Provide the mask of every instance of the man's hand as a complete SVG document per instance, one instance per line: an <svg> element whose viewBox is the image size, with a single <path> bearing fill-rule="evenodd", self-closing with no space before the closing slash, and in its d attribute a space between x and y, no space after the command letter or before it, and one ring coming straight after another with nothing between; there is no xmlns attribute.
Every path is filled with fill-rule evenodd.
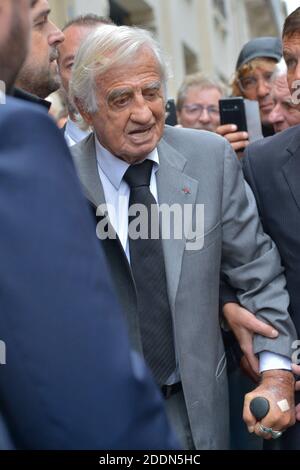
<svg viewBox="0 0 300 470"><path fill-rule="evenodd" d="M230 302L223 305L223 313L231 330L232 330L236 338L239 343L240 347L253 371L255 374L259 374L259 362L253 351L253 334L258 334L270 338L275 338L278 336L278 332L271 326L259 320L250 312L236 303Z"/></svg>
<svg viewBox="0 0 300 470"><path fill-rule="evenodd" d="M237 126L233 124L225 124L227 125L223 125L219 126L216 130L216 134L217 133L227 139L231 145L234 151L242 151L249 145L248 134L247 132L237 132Z"/></svg>
<svg viewBox="0 0 300 470"><path fill-rule="evenodd" d="M295 375L300 376L300 365L293 364L292 366L292 370ZM296 407L296 418L299 422L300 420L300 402ZM296 391L300 391L300 380L297 380L295 384L295 389Z"/></svg>
<svg viewBox="0 0 300 470"><path fill-rule="evenodd" d="M295 414L294 393L295 381L292 372L281 370L271 370L263 372L261 384L252 392L245 396L243 417L250 433L254 433L263 438L269 440L272 438L272 434L261 431L260 425L273 429L273 431L283 431L295 424ZM269 401L270 409L267 415L259 422L252 414L250 410L250 401L256 397L264 397Z"/></svg>
<svg viewBox="0 0 300 470"><path fill-rule="evenodd" d="M256 384L258 384L260 381L261 377L259 373L254 371L245 355L241 357L240 364L240 368L246 376L247 376Z"/></svg>

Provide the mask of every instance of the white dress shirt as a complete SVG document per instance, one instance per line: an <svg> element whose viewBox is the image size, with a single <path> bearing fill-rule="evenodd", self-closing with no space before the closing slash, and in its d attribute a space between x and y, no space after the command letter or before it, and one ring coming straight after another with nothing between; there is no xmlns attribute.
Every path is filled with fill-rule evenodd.
<svg viewBox="0 0 300 470"><path fill-rule="evenodd" d="M76 144L80 142L85 138L91 133L91 130L87 130L87 131L80 129L78 125L68 117L68 118L65 129L64 136L68 146L71 147Z"/></svg>
<svg viewBox="0 0 300 470"><path fill-rule="evenodd" d="M0 87L0 105L2 105L6 104L6 96L1 89ZM1 84L0 82L0 86L1 88Z"/></svg>
<svg viewBox="0 0 300 470"><path fill-rule="evenodd" d="M114 156L100 144L97 138L95 138L96 151L98 170L103 188L110 221L118 236L129 262L130 262L130 257L128 237L128 211L130 192L129 185L123 179L125 173L130 165L126 162ZM159 161L157 149L154 149L146 158L154 162L150 182L150 190L156 201L158 200L156 179L155 175L159 167Z"/></svg>
<svg viewBox="0 0 300 470"><path fill-rule="evenodd" d="M128 236L128 210L130 191L129 185L123 179L125 173L130 165L126 162L116 157L101 145L96 136L95 143L97 162L99 175L103 188L110 221L118 236L128 259L130 263L130 258ZM284 369L291 370L291 361L287 358L281 355L265 351L260 353L259 358L260 368L260 372L273 369ZM156 178L156 173L159 167L159 156L156 148L148 155L147 159L154 161L150 183L150 191L158 203L158 198ZM168 381L168 383L174 383L174 381Z"/></svg>

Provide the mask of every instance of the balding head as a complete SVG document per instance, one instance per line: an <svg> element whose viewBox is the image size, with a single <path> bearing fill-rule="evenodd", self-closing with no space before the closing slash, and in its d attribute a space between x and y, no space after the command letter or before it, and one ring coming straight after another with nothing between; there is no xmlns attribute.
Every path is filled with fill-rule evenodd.
<svg viewBox="0 0 300 470"><path fill-rule="evenodd" d="M272 96L275 105L269 117L270 121L273 126L276 133L284 130L295 125L300 124L300 115L299 106L295 105L293 102L288 85L286 73L280 73L275 79L273 85L272 92Z"/></svg>
<svg viewBox="0 0 300 470"><path fill-rule="evenodd" d="M80 46L90 33L98 27L105 24L112 24L110 19L95 15L89 14L88 15L80 16L67 23L63 29L65 39L58 49L59 52L58 63L62 87L71 117L76 113L76 109L69 98L69 83L71 78L72 70L76 54Z"/></svg>

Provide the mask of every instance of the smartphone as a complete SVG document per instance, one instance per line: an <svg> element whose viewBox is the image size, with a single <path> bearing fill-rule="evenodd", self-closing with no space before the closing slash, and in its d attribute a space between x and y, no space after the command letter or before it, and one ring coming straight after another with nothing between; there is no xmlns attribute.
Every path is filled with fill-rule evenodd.
<svg viewBox="0 0 300 470"><path fill-rule="evenodd" d="M238 131L243 131L248 132L247 125L246 114L244 100L242 97L233 97L231 98L224 98L219 101L220 115L220 119L221 125L230 124L235 124Z"/></svg>
<svg viewBox="0 0 300 470"><path fill-rule="evenodd" d="M177 125L177 118L175 100L173 99L168 99L165 110L166 110L166 114L165 123L168 125L173 126Z"/></svg>

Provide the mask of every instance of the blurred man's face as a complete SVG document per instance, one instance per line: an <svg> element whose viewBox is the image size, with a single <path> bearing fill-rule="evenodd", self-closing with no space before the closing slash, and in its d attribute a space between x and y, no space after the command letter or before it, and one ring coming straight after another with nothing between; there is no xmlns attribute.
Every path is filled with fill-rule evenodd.
<svg viewBox="0 0 300 470"><path fill-rule="evenodd" d="M143 160L157 145L163 134L165 114L165 103L159 66L152 52L145 47L139 51L136 57L126 65L113 67L96 80L97 96L99 111L93 114L83 113L85 120L94 127L97 136L101 144L115 156L131 164Z"/></svg>
<svg viewBox="0 0 300 470"><path fill-rule="evenodd" d="M293 104L291 95L288 86L286 74L277 78L274 82L272 91L272 95L274 102L275 106L269 116L270 122L273 126L276 133L284 130L295 125L300 124L300 111L295 104Z"/></svg>
<svg viewBox="0 0 300 470"><path fill-rule="evenodd" d="M31 22L30 15L30 9L34 4L35 0L0 0L0 80L5 82L6 92L9 92L26 57L28 50L30 35Z"/></svg>
<svg viewBox="0 0 300 470"><path fill-rule="evenodd" d="M71 77L72 69L77 51L82 43L88 35L94 28L90 26L72 25L64 31L65 40L58 46L59 55L58 59L59 71L63 87L67 93L69 90L69 84Z"/></svg>
<svg viewBox="0 0 300 470"><path fill-rule="evenodd" d="M46 98L50 94L58 89L60 85L57 62L58 53L57 48L59 44L63 41L64 37L63 33L49 20L50 8L47 0L37 0L32 10L32 18L33 26L30 49L27 59L18 77L17 85L21 88L42 98Z"/></svg>
<svg viewBox="0 0 300 470"><path fill-rule="evenodd" d="M271 95L273 74L275 69L276 63L275 61L266 61L264 65L264 60L260 60L260 65L254 68L254 70L247 72L240 80L240 86L243 97L250 100L257 100L259 104L261 121L265 125L270 125L269 116L274 106L273 100Z"/></svg>
<svg viewBox="0 0 300 470"><path fill-rule="evenodd" d="M74 115L77 111L75 107L69 99L69 84L71 77L73 67L76 54L81 44L92 31L96 26L71 25L64 32L64 41L59 45L58 50L58 65L62 88L63 93L64 92L70 116Z"/></svg>
<svg viewBox="0 0 300 470"><path fill-rule="evenodd" d="M202 88L196 85L190 87L187 91L185 99L181 110L177 112L178 122L184 127L215 132L220 123L219 105L219 101L222 97L222 96L219 90L215 88Z"/></svg>
<svg viewBox="0 0 300 470"><path fill-rule="evenodd" d="M300 30L299 33L283 38L283 54L287 67L287 76L288 86L294 102L298 105L300 110Z"/></svg>

